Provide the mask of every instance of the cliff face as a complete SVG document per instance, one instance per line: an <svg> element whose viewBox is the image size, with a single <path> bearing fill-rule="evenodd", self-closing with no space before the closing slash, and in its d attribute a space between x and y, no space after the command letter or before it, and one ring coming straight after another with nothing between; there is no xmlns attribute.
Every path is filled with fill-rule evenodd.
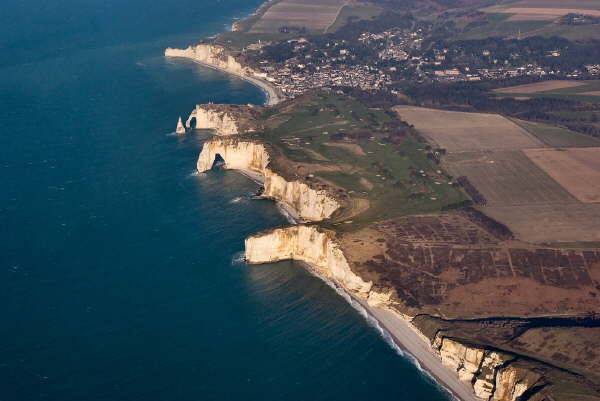
<svg viewBox="0 0 600 401"><path fill-rule="evenodd" d="M265 231L248 237L245 242L246 262L254 264L268 263L289 259L301 261L310 265L318 275L335 283L367 300L369 305L390 308L393 303L393 292L376 292L372 281L367 281L354 272L332 234L314 225L297 225ZM478 398L489 401L519 401L525 395L535 393L544 386L544 375L527 365L520 364L514 355L463 343L437 334L431 347L440 357L442 364L456 372L460 380L470 384ZM296 211L300 218L312 221L321 221L329 216L341 206L324 191L318 191L299 181L289 181L269 169L270 157L266 147L261 143L240 138L230 137L210 140L205 143L197 163L198 172L202 172L211 169L216 156L220 155L225 161L225 168L243 170L264 177L264 195L283 203Z"/></svg>
<svg viewBox="0 0 600 401"><path fill-rule="evenodd" d="M260 115L265 110L261 106L247 105L231 105L207 103L209 104L198 104L190 114L186 122L187 128L208 129L213 129L218 135L222 136L253 132L264 128L260 121ZM195 120L195 126L192 127L193 120Z"/></svg>
<svg viewBox="0 0 600 401"><path fill-rule="evenodd" d="M179 49L167 48L165 51L165 56L170 57L183 57L193 59L202 63L214 66L228 71L233 73L242 74L247 74L249 73L248 69L244 68L239 62L222 47L208 44L199 44L190 46L185 49Z"/></svg>
<svg viewBox="0 0 600 401"><path fill-rule="evenodd" d="M318 221L328 218L340 207L339 203L324 191L314 189L300 181L288 181L268 168L269 160L269 154L262 144L250 141L236 140L227 140L223 139L206 141L198 160L197 166L198 172L205 172L211 168L217 155L221 156L225 162L224 168L242 170L261 175L264 179L264 189L263 196L273 199L294 210L299 218L306 221Z"/></svg>
<svg viewBox="0 0 600 401"><path fill-rule="evenodd" d="M204 143L202 150L197 163L197 171L203 172L211 169L217 155L221 156L225 162L224 168L243 170L263 174L266 169L269 162L269 156L265 148L262 144L250 141L226 140L216 139L218 140L210 140Z"/></svg>
<svg viewBox="0 0 600 401"><path fill-rule="evenodd" d="M230 114L224 111L219 111L211 108L207 105L196 105L196 107L189 116L186 122L186 127L191 129L191 123L193 118L197 119L195 128L200 129L210 129L215 130L218 135L232 135L240 133L236 118Z"/></svg>
<svg viewBox="0 0 600 401"><path fill-rule="evenodd" d="M493 401L518 401L528 391L532 392L544 385L543 375L527 366L515 361L515 357L509 354L463 344L452 339L442 337L438 335L435 340L433 346L440 356L443 364L456 372L461 380L472 384L476 396L484 400Z"/></svg>
<svg viewBox="0 0 600 401"><path fill-rule="evenodd" d="M353 291L364 294L369 294L373 282L366 282L359 277L351 270L345 257L335 242L324 232L313 226L298 225L290 227L276 229L251 236L245 240L245 254L247 262L256 264L273 262L288 259L292 259L305 262L316 268L319 274Z"/></svg>

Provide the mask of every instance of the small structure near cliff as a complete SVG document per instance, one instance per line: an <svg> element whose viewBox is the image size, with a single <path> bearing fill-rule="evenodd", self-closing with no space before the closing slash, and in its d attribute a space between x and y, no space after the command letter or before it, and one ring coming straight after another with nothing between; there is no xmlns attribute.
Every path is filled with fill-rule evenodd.
<svg viewBox="0 0 600 401"><path fill-rule="evenodd" d="M185 128L182 122L181 115L178 119L176 130L176 134L185 134Z"/></svg>

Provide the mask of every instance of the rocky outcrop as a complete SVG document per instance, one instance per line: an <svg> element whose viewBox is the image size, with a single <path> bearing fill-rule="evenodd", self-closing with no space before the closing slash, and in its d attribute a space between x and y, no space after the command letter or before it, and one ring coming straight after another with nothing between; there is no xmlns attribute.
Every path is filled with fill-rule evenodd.
<svg viewBox="0 0 600 401"><path fill-rule="evenodd" d="M476 380L473 385L475 393L478 397L487 400L489 400L494 393L496 386L496 377L498 369L505 364L514 359L511 355L494 351L486 351L478 373Z"/></svg>
<svg viewBox="0 0 600 401"><path fill-rule="evenodd" d="M474 378L478 373L484 357L484 350L479 348L469 347L456 341L447 338L443 338L440 345L439 352L442 362L446 366L457 372L460 380L467 382L472 382Z"/></svg>
<svg viewBox="0 0 600 401"><path fill-rule="evenodd" d="M439 355L443 364L458 374L459 379L472 385L475 393L478 398L489 401L518 401L527 392L531 393L544 386L543 374L538 372L530 366L518 361L514 355L463 343L456 340L444 337L438 334L432 346Z"/></svg>
<svg viewBox="0 0 600 401"><path fill-rule="evenodd" d="M542 387L545 381L542 374L520 364L516 363L505 366L499 369L496 378L496 386L492 401L519 401L524 394L538 387Z"/></svg>
<svg viewBox="0 0 600 401"><path fill-rule="evenodd" d="M225 136L252 132L259 130L263 127L259 122L260 113L265 109L259 106L248 105L246 106L237 105L215 104L209 103L207 104L198 104L190 114L186 122L186 128L207 129L215 130L216 134ZM192 124L195 120L195 125Z"/></svg>
<svg viewBox="0 0 600 401"><path fill-rule="evenodd" d="M183 125L181 117L179 117L176 128L176 133L179 134L185 134L185 128Z"/></svg>
<svg viewBox="0 0 600 401"><path fill-rule="evenodd" d="M246 261L253 264L268 263L289 259L305 262L312 266L320 276L331 280L349 290L366 295L370 292L373 282L366 282L352 271L342 251L327 233L314 226L297 225L289 227L271 230L248 237L245 242L245 253Z"/></svg>
<svg viewBox="0 0 600 401"><path fill-rule="evenodd" d="M251 70L242 66L224 47L210 44L201 44L189 46L185 49L181 49L167 48L165 51L165 56L170 57L180 57L189 58L205 64L229 71L229 72L243 75L250 74Z"/></svg>
<svg viewBox="0 0 600 401"><path fill-rule="evenodd" d="M267 168L270 158L265 146L256 142L245 140L230 140L227 138L205 141L197 163L197 169L200 173L211 169L217 156L221 156L225 162L223 168L249 171L254 173L263 174Z"/></svg>
<svg viewBox="0 0 600 401"><path fill-rule="evenodd" d="M194 118L196 121L195 129L210 129L215 130L216 133L220 135L232 135L240 133L236 119L230 114L226 112L217 110L207 105L197 105L195 109L190 114L186 122L186 128L192 128L191 123Z"/></svg>
<svg viewBox="0 0 600 401"><path fill-rule="evenodd" d="M289 181L269 168L269 162L270 158L265 146L259 143L247 140L239 140L231 138L219 138L219 139L207 141L204 145L197 163L197 168L200 173L211 169L217 156L221 156L225 163L224 168L241 170L260 175L264 182L264 191L262 196L273 199L281 203L289 209L293 210L298 217L305 221L319 221L330 217L341 205L325 191L313 189L305 183L300 181Z"/></svg>

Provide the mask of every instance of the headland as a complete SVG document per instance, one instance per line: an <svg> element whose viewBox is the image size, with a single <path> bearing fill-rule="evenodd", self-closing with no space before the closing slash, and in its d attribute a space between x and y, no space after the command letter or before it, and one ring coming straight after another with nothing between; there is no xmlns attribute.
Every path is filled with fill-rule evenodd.
<svg viewBox="0 0 600 401"><path fill-rule="evenodd" d="M518 225L529 222L521 209L552 207L521 192L494 189L503 181L484 182L498 171L479 177L471 164L522 169L511 177L524 177L537 150L553 146L536 132L499 114L463 113L405 105L407 96L381 91L387 79L365 75L348 86L338 79L316 89L273 82L266 73L255 69L256 60L249 60L245 48L260 49L269 44L247 44L243 51L211 42L188 47L184 50L166 49L166 57L185 57L243 78L267 91L267 106L197 105L188 119L188 127L214 130L217 135L205 142L197 164L198 172L208 172L219 157L224 160L223 168L239 170L263 185L260 196L275 200L294 217L294 224L254 234L246 239L246 263L259 264L291 259L305 263L309 270L338 289L375 319L399 348L413 356L425 372L455 397L464 401L503 401L582 400L600 390L594 373L600 364L593 350L598 341L600 249L596 230L591 225L545 233L544 242L535 239ZM574 202L573 197L542 172L531 179L556 202L568 202L572 210L581 210L581 221L600 215L596 207ZM276 43L285 47L302 48L307 39L284 39ZM500 131L511 140L495 140ZM297 72L298 81L308 81L307 77ZM595 174L591 165L587 174Z"/></svg>

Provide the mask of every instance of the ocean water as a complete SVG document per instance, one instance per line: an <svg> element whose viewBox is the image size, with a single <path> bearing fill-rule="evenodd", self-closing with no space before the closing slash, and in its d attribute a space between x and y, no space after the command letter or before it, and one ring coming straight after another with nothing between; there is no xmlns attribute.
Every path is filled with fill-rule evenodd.
<svg viewBox="0 0 600 401"><path fill-rule="evenodd" d="M195 132L180 138L172 135L178 115L188 113L197 102L262 103L264 94L247 83L184 61L165 60L161 55L165 46L184 46L225 29L233 20L256 9L260 1L156 0L3 0L0 6L0 228L0 401L25 400L362 400L369 399L442 401L448 398L408 360L394 352L375 328L329 287L293 262L248 267L240 261L245 235L286 222L272 202L249 199L257 185L235 172L217 171L202 175L194 174L195 159L208 132Z"/></svg>

